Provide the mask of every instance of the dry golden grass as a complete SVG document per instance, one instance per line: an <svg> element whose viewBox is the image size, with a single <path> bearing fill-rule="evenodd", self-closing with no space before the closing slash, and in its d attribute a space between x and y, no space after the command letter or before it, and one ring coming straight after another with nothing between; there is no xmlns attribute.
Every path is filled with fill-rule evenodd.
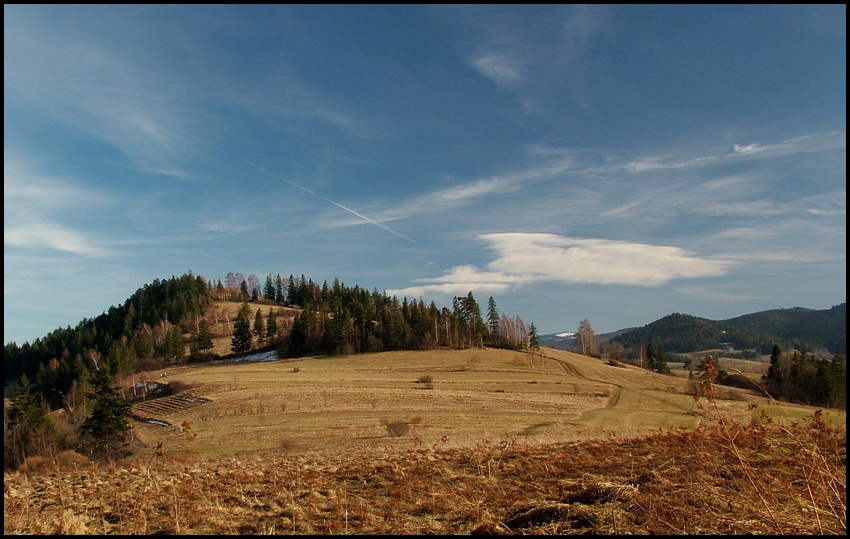
<svg viewBox="0 0 850 539"><path fill-rule="evenodd" d="M168 372L167 381L197 399L165 400L133 406L136 413L171 424L170 428L137 420L133 429L141 444L131 458L110 465L89 465L67 457L55 465L40 463L36 471L7 473L4 479L4 534L120 534L456 534L479 533L532 534L846 534L845 413L776 404L754 393L718 386L710 398L695 399L696 383L547 348L542 356L493 350L388 353L360 356L180 368Z"/></svg>

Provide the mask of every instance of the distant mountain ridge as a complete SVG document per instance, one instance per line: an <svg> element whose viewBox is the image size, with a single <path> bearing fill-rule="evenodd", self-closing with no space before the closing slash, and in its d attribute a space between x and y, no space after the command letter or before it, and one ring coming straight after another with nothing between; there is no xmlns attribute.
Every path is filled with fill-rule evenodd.
<svg viewBox="0 0 850 539"><path fill-rule="evenodd" d="M652 342L662 347L666 352L687 353L714 348L757 349L767 354L775 343L784 349L802 349L812 352L826 351L830 353L846 352L846 302L824 310L816 310L798 307L762 311L725 320L716 321L678 313L669 315L640 328L629 328L606 334L596 335L601 339L617 341L628 349ZM539 336L540 344L558 349L574 350L577 336L572 331Z"/></svg>
<svg viewBox="0 0 850 539"><path fill-rule="evenodd" d="M572 351L576 350L576 345L578 334L575 332L560 332L558 333L548 334L539 336L539 343L544 346L561 350ZM622 334L638 328L626 328L614 332L596 335L598 339L609 340Z"/></svg>

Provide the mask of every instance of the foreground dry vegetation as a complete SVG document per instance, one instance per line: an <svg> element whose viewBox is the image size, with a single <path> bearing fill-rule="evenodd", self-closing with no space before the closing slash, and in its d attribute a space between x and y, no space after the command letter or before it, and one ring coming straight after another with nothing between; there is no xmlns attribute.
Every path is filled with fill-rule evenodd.
<svg viewBox="0 0 850 539"><path fill-rule="evenodd" d="M539 356L488 350L406 353L193 367L168 372L167 380L184 398L168 397L135 404L135 454L123 462L95 465L61 454L56 463L30 462L28 469L6 475L4 479L4 533L119 534L584 534L846 534L846 425L844 413L781 405L755 393L724 388L695 400L699 381L660 375L548 348Z"/></svg>

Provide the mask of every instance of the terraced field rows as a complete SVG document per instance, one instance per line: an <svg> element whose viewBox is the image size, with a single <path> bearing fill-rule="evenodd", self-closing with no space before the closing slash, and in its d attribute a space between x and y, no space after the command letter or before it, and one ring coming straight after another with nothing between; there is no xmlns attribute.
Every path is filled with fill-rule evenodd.
<svg viewBox="0 0 850 539"><path fill-rule="evenodd" d="M173 395L145 401L132 406L132 412L139 417L152 418L156 418L184 411L192 407L211 402L207 399L186 393Z"/></svg>

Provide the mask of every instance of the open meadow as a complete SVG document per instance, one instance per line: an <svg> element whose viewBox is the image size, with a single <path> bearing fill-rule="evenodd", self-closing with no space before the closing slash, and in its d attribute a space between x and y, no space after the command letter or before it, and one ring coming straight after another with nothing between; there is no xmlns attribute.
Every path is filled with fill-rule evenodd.
<svg viewBox="0 0 850 539"><path fill-rule="evenodd" d="M111 534L456 534L479 533L526 534L736 534L846 534L846 413L778 403L757 392L717 386L697 399L700 379L660 375L630 366L546 348L535 354L501 350L403 352L251 362L230 362L180 367L127 379L128 389L140 383L167 384L170 395L135 400L132 455L122 462L94 465L68 455L4 476L4 533Z"/></svg>

